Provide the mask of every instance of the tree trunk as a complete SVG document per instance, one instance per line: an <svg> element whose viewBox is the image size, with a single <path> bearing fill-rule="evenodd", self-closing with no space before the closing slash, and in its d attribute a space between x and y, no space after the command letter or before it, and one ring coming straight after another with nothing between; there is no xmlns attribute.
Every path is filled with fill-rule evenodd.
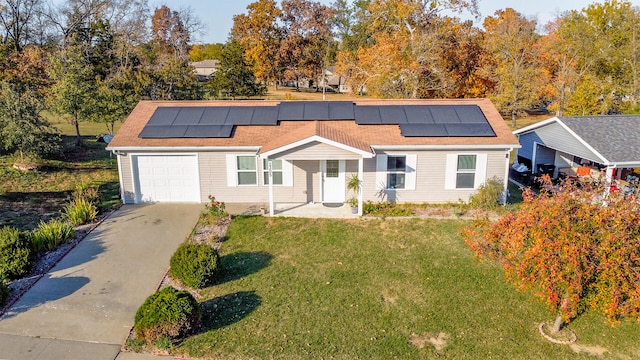
<svg viewBox="0 0 640 360"><path fill-rule="evenodd" d="M75 146L77 147L81 146L82 139L81 136L79 128L79 121L76 119L74 119L74 124L76 132L76 139Z"/></svg>
<svg viewBox="0 0 640 360"><path fill-rule="evenodd" d="M559 332L561 330L564 323L560 314L559 313L555 320L552 329L552 333L555 334Z"/></svg>
<svg viewBox="0 0 640 360"><path fill-rule="evenodd" d="M517 112L514 110L513 110L511 115L512 119L512 128L516 129L516 124Z"/></svg>

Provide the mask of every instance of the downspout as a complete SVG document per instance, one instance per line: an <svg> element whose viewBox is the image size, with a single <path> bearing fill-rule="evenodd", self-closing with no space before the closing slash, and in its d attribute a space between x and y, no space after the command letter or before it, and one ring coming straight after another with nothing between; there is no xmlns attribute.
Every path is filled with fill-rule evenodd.
<svg viewBox="0 0 640 360"><path fill-rule="evenodd" d="M502 201L503 206L507 205L508 197L508 186L509 182L510 162L510 154L513 150L513 148L509 148L511 149L507 149L505 156L505 177L503 193L504 195Z"/></svg>
<svg viewBox="0 0 640 360"><path fill-rule="evenodd" d="M116 156L116 158L118 169L119 179L120 197L123 205L127 204L126 203L125 199L125 195L123 183L122 170L122 165L120 160L120 156L123 154L116 150L111 150L111 153Z"/></svg>

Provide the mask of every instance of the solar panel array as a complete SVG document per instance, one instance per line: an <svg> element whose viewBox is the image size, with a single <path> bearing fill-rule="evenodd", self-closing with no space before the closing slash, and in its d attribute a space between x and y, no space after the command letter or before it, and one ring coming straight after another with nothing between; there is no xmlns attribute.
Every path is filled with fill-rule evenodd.
<svg viewBox="0 0 640 360"><path fill-rule="evenodd" d="M357 105L349 101L334 101L330 102L312 101L283 102L276 106L210 106L188 107L158 107L140 134L139 138L227 138L232 136L234 126L241 125L249 126L254 125L278 126L279 121L340 120L354 120L359 125L399 125L402 135L406 137L478 137L495 136L495 133L478 105Z"/></svg>

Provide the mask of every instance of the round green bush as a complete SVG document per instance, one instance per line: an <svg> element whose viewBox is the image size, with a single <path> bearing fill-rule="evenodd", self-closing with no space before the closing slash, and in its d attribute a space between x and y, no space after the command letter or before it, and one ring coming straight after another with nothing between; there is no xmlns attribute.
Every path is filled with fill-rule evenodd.
<svg viewBox="0 0 640 360"><path fill-rule="evenodd" d="M0 278L16 279L27 273L30 269L32 265L31 250L26 237L17 230L6 226L0 229Z"/></svg>
<svg viewBox="0 0 640 360"><path fill-rule="evenodd" d="M170 271L172 276L181 281L187 286L198 289L212 284L219 271L219 267L220 259L217 251L212 247L206 244L183 243L176 251L173 255L170 261Z"/></svg>
<svg viewBox="0 0 640 360"><path fill-rule="evenodd" d="M179 291L172 287L166 287L148 297L135 314L134 329L137 338L142 340L148 344L154 344L162 339L176 339L181 338L191 333L198 328L201 318L201 309L199 304L192 295L185 291Z"/></svg>

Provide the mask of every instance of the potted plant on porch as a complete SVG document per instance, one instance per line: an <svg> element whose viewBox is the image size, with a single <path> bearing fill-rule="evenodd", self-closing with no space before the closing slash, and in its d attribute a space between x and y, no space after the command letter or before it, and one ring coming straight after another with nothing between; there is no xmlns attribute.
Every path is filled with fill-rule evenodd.
<svg viewBox="0 0 640 360"><path fill-rule="evenodd" d="M353 193L353 196L347 200L347 204L351 207L352 214L358 214L358 205L359 201L358 198L361 186L361 183L357 174L352 174L349 179L347 183L347 189Z"/></svg>

